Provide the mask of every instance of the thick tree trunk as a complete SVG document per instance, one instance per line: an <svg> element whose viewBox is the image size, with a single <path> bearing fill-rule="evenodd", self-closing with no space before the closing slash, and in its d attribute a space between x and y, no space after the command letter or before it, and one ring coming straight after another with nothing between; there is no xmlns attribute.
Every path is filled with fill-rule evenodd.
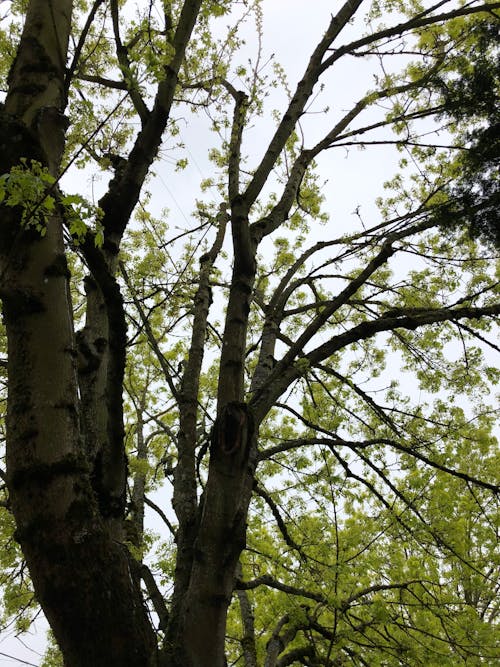
<svg viewBox="0 0 500 667"><path fill-rule="evenodd" d="M47 235L21 228L19 211L6 211L0 236L1 289L8 340L9 378L7 457L8 484L20 542L32 576L35 590L69 667L152 667L158 664L156 639L144 607L137 577L122 539L125 463L122 432L121 387L125 328L121 298L113 274L112 258L90 247L85 249L95 282L90 285L87 326L80 339L80 362L90 362L78 379L76 346L60 212L47 222ZM243 376L247 321L255 268L246 215L233 210L233 232L236 248L235 278L230 300L221 367L218 416L212 440L209 479L199 509L194 492L184 527L189 562L183 588L171 622L171 642L162 664L186 667L221 667L225 664L224 649L227 610L233 589L235 568L245 541L246 516L252 491L256 436L252 416L243 401ZM72 5L71 0L31 0L0 126L3 174L23 158L39 160L57 178L64 146L65 118L64 74ZM189 391L183 386L186 408L183 421L189 458L185 467L194 481L197 380ZM110 252L114 257L129 210L119 216L106 199L107 242L115 240ZM185 2L183 13L192 17L185 27L191 30L200 2ZM208 281L201 298L200 317L205 320L210 298ZM193 368L201 366L202 352L192 358ZM159 143L161 130L150 140L153 147ZM145 161L149 165L154 156L154 149Z"/></svg>
<svg viewBox="0 0 500 667"><path fill-rule="evenodd" d="M59 220L51 220L45 239L36 238L35 232L21 232L16 239L16 259L4 254L2 294L8 339L9 397L8 401L7 474L12 507L16 519L17 534L31 573L36 593L70 667L94 665L150 665L155 652L155 639L146 616L138 586L131 575L126 547L115 541L105 528L90 483L88 462L80 443L74 340L71 322L71 308Z"/></svg>
<svg viewBox="0 0 500 667"><path fill-rule="evenodd" d="M8 341L7 477L12 508L16 520L17 535L31 573L35 591L69 666L74 667L122 666L139 667L156 664L156 640L144 608L138 582L132 577L127 548L116 540L101 515L90 480L91 470L82 439L76 361L76 350L61 218L57 215L47 221L46 236L20 226L20 211L3 208L0 241L0 290ZM37 159L57 178L64 142L65 120L63 114L65 104L63 82L72 5L69 0L32 0L29 4L23 35L10 76L10 89L0 119L0 173L6 173L23 158Z"/></svg>

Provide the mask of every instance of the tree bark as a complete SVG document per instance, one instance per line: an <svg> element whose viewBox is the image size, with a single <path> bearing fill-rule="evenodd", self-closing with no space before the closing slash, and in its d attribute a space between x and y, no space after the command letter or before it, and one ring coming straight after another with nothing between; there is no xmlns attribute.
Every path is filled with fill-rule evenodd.
<svg viewBox="0 0 500 667"><path fill-rule="evenodd" d="M20 210L3 208L0 242L1 279L0 286L8 343L7 482L19 540L29 568L37 596L70 667L127 665L140 667L156 664L156 640L143 605L138 581L132 576L127 548L114 539L100 513L90 478L91 470L82 439L75 339L61 214L46 221L46 235L20 225ZM29 4L21 42L10 75L10 87L0 121L1 173L6 173L22 159L41 161L57 179L64 145L65 117L64 75L72 6L70 0L32 0Z"/></svg>
<svg viewBox="0 0 500 667"><path fill-rule="evenodd" d="M209 476L200 507L200 520L189 587L184 602L181 641L184 651L183 664L192 667L225 667L224 651L227 611L234 588L236 566L246 539L246 519L252 491L256 448L256 436L251 416L245 404L235 402L228 405L217 418L211 447Z"/></svg>

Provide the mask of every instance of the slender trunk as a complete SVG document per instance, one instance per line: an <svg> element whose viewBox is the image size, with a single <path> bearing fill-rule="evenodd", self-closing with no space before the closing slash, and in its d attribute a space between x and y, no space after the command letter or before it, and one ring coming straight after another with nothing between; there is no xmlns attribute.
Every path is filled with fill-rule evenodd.
<svg viewBox="0 0 500 667"><path fill-rule="evenodd" d="M257 652L255 640L254 614L251 602L245 590L237 590L236 594L238 598L243 632L241 640L241 646L243 654L244 663L244 667L257 667ZM237 579L241 579L243 574L241 564L238 564L236 571Z"/></svg>
<svg viewBox="0 0 500 667"><path fill-rule="evenodd" d="M138 471L134 476L133 490L131 495L132 505L132 516L131 520L132 528L132 534L127 537L138 547L142 546L144 534L145 503L146 475L142 471ZM136 408L136 435L137 457L139 461L147 461L148 453L147 443L144 434L144 423L143 419L145 407L145 390L141 396L138 404Z"/></svg>

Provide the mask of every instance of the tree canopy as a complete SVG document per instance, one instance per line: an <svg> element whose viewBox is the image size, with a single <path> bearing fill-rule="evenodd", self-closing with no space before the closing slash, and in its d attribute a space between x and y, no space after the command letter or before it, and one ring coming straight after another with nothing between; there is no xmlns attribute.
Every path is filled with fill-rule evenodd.
<svg viewBox="0 0 500 667"><path fill-rule="evenodd" d="M290 48L300 38L313 44L298 76L287 72L287 54L275 55L266 20L277 5L270 0L93 0L11 0L0 25L0 254L2 429L0 508L2 626L26 630L41 607L53 632L44 667L155 667L416 666L497 665L499 658L499 456L494 388L498 381L498 91L498 2L352 1L306 7L325 22L312 39L302 3L291 3L282 26Z"/></svg>

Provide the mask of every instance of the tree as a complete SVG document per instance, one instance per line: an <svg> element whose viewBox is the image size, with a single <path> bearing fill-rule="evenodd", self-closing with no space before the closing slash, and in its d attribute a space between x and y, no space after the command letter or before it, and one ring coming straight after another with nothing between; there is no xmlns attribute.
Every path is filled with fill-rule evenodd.
<svg viewBox="0 0 500 667"><path fill-rule="evenodd" d="M2 225L0 237L1 295L7 348L7 386L4 532L16 528L1 566L8 577L26 561L35 593L68 666L222 666L227 661L251 666L318 665L492 664L499 657L494 635L498 581L492 554L499 526L494 511L498 485L492 411L485 399L498 374L488 363L495 317L500 311L491 249L469 238L466 228L489 208L495 192L484 188L476 203L462 197L461 155L472 149L463 128L481 127L482 115L457 116L446 92L464 72L464 59L479 55L473 45L495 24L500 3L373 3L366 13L362 0L349 0L331 16L295 88L289 88L283 68L263 59L263 3L202 0L153 2L135 10L119 1L30 0L9 5L14 15L1 40L5 63L11 57L0 120ZM165 143L182 140L182 114L204 112L213 130L212 177L204 182L187 228L171 235L144 188ZM369 222L359 212L342 229L327 222L319 162L326 153L391 146L402 153L401 169ZM310 119L333 72L349 61L377 63L378 74L348 109L331 93L322 137ZM111 176L97 205L67 190L61 179L68 170L90 164ZM173 536L158 546L156 560L144 560L151 538L144 530L145 507L155 510ZM240 24L253 16L259 47L249 66L239 62ZM175 521L169 516L165 490L161 507L150 495L153 488L171 484ZM269 121L275 122L268 143L255 147L253 125ZM269 113L265 95L278 88L287 97L280 111ZM27 606L31 583L16 582ZM180 141L175 166L187 162ZM220 36L220 17L234 25Z"/></svg>
<svg viewBox="0 0 500 667"><path fill-rule="evenodd" d="M500 198L497 175L499 165L499 128L500 118L496 101L499 87L497 60L499 51L490 45L497 43L499 36L499 23L479 22L472 28L475 35L469 42L457 70L458 76L453 80L441 80L437 77L437 84L442 91L446 112L462 130L462 141L469 148L460 157L460 173L452 189L452 196L459 199L463 208L470 207L473 212L469 223L472 234L500 247L500 224L498 216ZM474 212L474 207L482 200L489 203L478 213Z"/></svg>

